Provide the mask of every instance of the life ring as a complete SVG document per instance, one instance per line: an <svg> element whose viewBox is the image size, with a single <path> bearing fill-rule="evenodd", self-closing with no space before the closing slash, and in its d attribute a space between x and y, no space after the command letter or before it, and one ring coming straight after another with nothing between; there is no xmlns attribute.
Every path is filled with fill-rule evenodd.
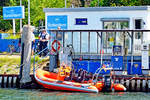
<svg viewBox="0 0 150 100"><path fill-rule="evenodd" d="M58 40L54 40L52 43L52 49L55 53L56 51L55 47L54 49L54 44L57 43L58 44L57 51L59 51L61 46L60 42Z"/></svg>

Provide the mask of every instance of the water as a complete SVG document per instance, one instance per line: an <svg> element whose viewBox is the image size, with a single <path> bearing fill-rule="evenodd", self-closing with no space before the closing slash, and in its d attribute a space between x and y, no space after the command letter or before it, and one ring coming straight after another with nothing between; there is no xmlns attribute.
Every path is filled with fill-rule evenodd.
<svg viewBox="0 0 150 100"><path fill-rule="evenodd" d="M150 100L150 93L134 92L118 92L102 93L77 93L71 92L73 93L67 92L50 91L48 90L32 90L16 89L0 89L0 100Z"/></svg>

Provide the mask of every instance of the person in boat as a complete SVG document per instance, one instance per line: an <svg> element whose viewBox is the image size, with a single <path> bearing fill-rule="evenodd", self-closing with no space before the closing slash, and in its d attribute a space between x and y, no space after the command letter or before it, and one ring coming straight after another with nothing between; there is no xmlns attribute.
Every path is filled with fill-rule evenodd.
<svg viewBox="0 0 150 100"><path fill-rule="evenodd" d="M84 82L86 77L87 71L82 69L79 69L77 77L76 78L74 75L72 79L76 82L83 83Z"/></svg>
<svg viewBox="0 0 150 100"><path fill-rule="evenodd" d="M68 66L63 63L61 67L59 69L58 75L57 79L60 80L62 80L63 81L66 77L69 78L71 70L70 66Z"/></svg>
<svg viewBox="0 0 150 100"><path fill-rule="evenodd" d="M63 81L65 77L65 66L64 65L60 67L58 73L57 80L59 80Z"/></svg>

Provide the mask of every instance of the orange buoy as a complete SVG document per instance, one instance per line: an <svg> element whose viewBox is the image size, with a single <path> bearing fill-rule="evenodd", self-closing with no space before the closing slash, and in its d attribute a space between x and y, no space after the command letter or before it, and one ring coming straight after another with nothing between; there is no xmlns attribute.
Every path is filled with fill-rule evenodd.
<svg viewBox="0 0 150 100"><path fill-rule="evenodd" d="M116 84L115 84L111 87L114 88L115 91L126 91L126 87L123 85L118 83Z"/></svg>

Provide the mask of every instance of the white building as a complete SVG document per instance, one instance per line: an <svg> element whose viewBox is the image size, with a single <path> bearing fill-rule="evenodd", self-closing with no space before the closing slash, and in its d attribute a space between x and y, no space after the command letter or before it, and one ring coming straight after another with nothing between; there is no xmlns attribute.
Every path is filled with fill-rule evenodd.
<svg viewBox="0 0 150 100"><path fill-rule="evenodd" d="M92 30L111 29L143 29L150 30L150 6L132 6L128 7L109 7L89 8L44 8L46 25L46 29L49 30L53 29L57 29L58 26L62 28L62 29L73 30ZM140 50L141 40L138 34L139 33L135 34L134 45L135 46L134 48L135 50L138 49ZM112 46L114 43L114 39L115 33L108 33L108 37L110 41L107 43L108 47L112 47ZM122 38L120 33L116 33L117 36L115 40L117 44L118 45L122 45ZM144 33L143 38L144 42L146 42L150 43L150 34L146 33ZM130 39L127 39L127 44L129 51L131 47L130 42L131 44ZM97 42L91 41L91 45L90 49L95 48L94 44ZM78 42L75 47L74 45L76 51L78 51L78 44L79 46ZM92 37L91 35L91 39L95 39L97 35L93 35ZM78 41L79 36L77 35L78 33L76 35L76 39L78 39L74 42ZM88 37L85 33L84 36L85 38ZM86 48L86 43L83 42L83 43ZM90 52L96 52L96 50L92 49L94 50ZM83 52L85 52L88 50L84 49ZM67 37L71 35L66 36ZM69 38L68 41L69 43Z"/></svg>

